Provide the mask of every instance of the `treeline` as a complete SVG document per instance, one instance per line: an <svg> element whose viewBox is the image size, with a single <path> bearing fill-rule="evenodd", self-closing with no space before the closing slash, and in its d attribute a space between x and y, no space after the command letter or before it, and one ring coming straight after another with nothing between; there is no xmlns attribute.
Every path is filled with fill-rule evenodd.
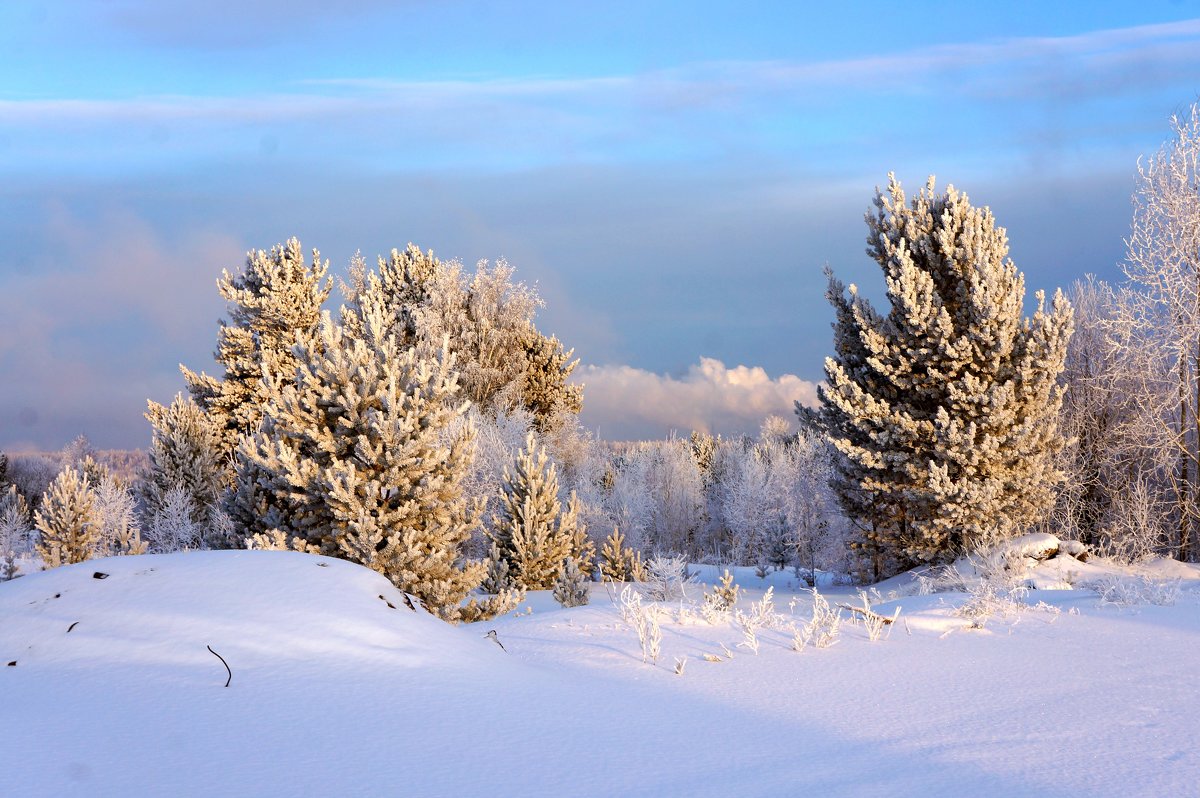
<svg viewBox="0 0 1200 798"><path fill-rule="evenodd" d="M307 257L297 241L249 254L242 269L218 280L229 312L217 335L218 375L183 370L188 391L166 406L150 403L151 442L146 465L134 479L119 476L79 444L56 459L14 458L0 473L0 543L10 577L21 554L35 550L46 566L107 554L203 547L284 548L352 559L374 569L452 621L482 618L511 606L525 589L553 588L563 601L578 601L580 579L638 579L654 555L794 570L811 581L823 569L874 579L918 564L939 562L1023 532L1043 529L1125 559L1161 553L1194 559L1200 499L1200 119L1195 107L1163 150L1141 166L1123 286L1084 281L1023 317L1024 277L1007 256L1007 236L989 212L952 188L939 193L932 181L911 200L893 179L868 216L868 249L886 278L888 308L878 309L829 274L836 335L817 409L798 408L800 427L768 418L758 436L721 439L706 434L619 446L595 440L578 423L584 388L571 382L573 354L534 323L542 299L502 261L469 270L410 245L369 267L355 257L336 313L325 309L334 286L319 252Z"/></svg>

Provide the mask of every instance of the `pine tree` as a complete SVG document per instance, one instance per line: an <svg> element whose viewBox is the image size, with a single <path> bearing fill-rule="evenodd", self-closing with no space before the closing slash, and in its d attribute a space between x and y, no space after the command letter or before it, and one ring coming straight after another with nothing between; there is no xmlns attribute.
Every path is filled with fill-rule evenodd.
<svg viewBox="0 0 1200 798"><path fill-rule="evenodd" d="M260 429L239 446L236 483L226 508L237 524L253 535L286 539L295 548L353 560L377 571L450 621L486 615L489 606L459 603L484 578L484 563L463 563L462 548L478 524L478 508L463 495L460 485L473 453L470 430L447 446L439 440L444 429L467 408L451 400L457 389L452 356L444 349L435 361L422 357L413 347L401 352L380 305L369 300L357 332L333 323L327 313L315 335L302 339L292 351L296 367L293 378L270 381Z"/></svg>
<svg viewBox="0 0 1200 798"><path fill-rule="evenodd" d="M40 532L37 550L46 569L85 561L93 556L100 541L94 494L87 477L72 465L62 470L50 485L34 518L34 526Z"/></svg>
<svg viewBox="0 0 1200 798"><path fill-rule="evenodd" d="M182 488L189 499L193 522L198 525L205 523L212 507L216 505L223 490L231 482L231 471L225 454L221 431L212 424L208 417L192 399L177 395L169 407L150 401L145 416L152 426L152 438L149 452L150 466L142 481L142 490L146 517L152 517L162 505L168 491L177 486Z"/></svg>
<svg viewBox="0 0 1200 798"><path fill-rule="evenodd" d="M558 497L558 481L555 465L549 462L546 451L530 432L523 449L518 452L512 470L505 469L501 512L494 520L491 535L502 557L509 562L514 582L526 589L548 589L553 587L563 560L570 556L578 521L576 512L564 512Z"/></svg>
<svg viewBox="0 0 1200 798"><path fill-rule="evenodd" d="M631 548L626 547L624 537L616 526L612 534L607 537L601 551L599 563L603 581L618 582L644 581L645 577L644 567L640 555Z"/></svg>
<svg viewBox="0 0 1200 798"><path fill-rule="evenodd" d="M266 392L263 381L264 372L271 375L289 375L293 367L291 352L298 333L313 333L320 320L321 307L330 292L331 281L325 279L328 263L322 263L315 249L311 263L306 263L299 241L294 238L268 252L248 252L244 268L237 276L225 271L218 281L218 291L229 304L230 323L221 322L215 359L225 370L220 379L181 367L191 395L220 433L225 454L232 452L241 436L252 433L257 429Z"/></svg>
<svg viewBox="0 0 1200 798"><path fill-rule="evenodd" d="M579 414L582 408L583 386L568 384L567 380L578 364L578 360L571 361L573 350L566 350L555 336L546 337L531 326L526 341L525 350L526 366L525 370L522 397L523 406L533 414L535 426L539 432L547 432L563 422L565 418Z"/></svg>
<svg viewBox="0 0 1200 798"><path fill-rule="evenodd" d="M534 317L542 302L535 289L513 280L514 269L502 260L492 266L481 260L474 273L466 273L459 261L444 261L410 243L404 251L393 250L387 261L380 257L376 271L368 272L360 257L352 264L350 285L345 287L350 304L342 316L345 327L356 330L367 303L380 303L401 348L415 346L434 357L447 335L458 365L460 394L482 412L492 416L520 408L532 413L535 427L542 432L558 427L566 416L579 413L582 405L582 386L566 384L577 363L556 338L544 336L535 328Z"/></svg>
<svg viewBox="0 0 1200 798"><path fill-rule="evenodd" d="M1053 462L1063 443L1055 425L1063 393L1056 385L1072 328L1072 308L1058 291L1048 312L1041 291L1033 319L1021 319L1025 280L1008 257L1006 231L996 227L990 210L971 207L966 196L951 188L936 196L932 179L910 205L893 175L886 194L877 191L874 214L867 214L869 253L885 272L890 312L882 316L850 286L849 292L830 274L829 298L835 309L835 356L825 359L827 383L818 390L821 406L817 411L796 410L828 436L837 451L834 486L843 510L857 523L863 547L891 563L877 562L886 569L937 559L995 537L1010 535L1035 521L1050 506L1060 475Z"/></svg>
<svg viewBox="0 0 1200 798"><path fill-rule="evenodd" d="M596 548L581 517L581 504L576 493L572 490L566 506L563 510L560 522L560 530L569 541L569 557L588 580L592 579L596 568Z"/></svg>
<svg viewBox="0 0 1200 798"><path fill-rule="evenodd" d="M589 593L586 579L573 558L567 558L563 562L553 587L553 596L558 603L565 608L583 606L589 603Z"/></svg>

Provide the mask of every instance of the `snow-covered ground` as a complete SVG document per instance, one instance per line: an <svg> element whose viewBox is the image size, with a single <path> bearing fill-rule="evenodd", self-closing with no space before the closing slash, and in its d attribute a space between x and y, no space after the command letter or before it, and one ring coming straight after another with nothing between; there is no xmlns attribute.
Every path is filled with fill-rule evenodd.
<svg viewBox="0 0 1200 798"><path fill-rule="evenodd" d="M873 605L880 614L902 613L886 639L870 642L863 625L845 626L836 645L794 651L791 625L803 625L813 601L788 571L770 575L777 615L759 634L755 655L732 620L709 623L684 601L663 605L661 659L645 665L636 635L621 618L616 590L593 584L591 605L562 611L546 593L533 594L517 613L489 623L454 628L408 606L384 578L346 562L286 552L198 552L98 560L0 583L0 782L10 795L537 795L558 796L835 795L1170 796L1196 794L1200 765L1194 734L1200 706L1194 671L1200 644L1200 573L1190 567L1160 564L1154 578L1183 579L1173 606L1104 604L1088 581L1126 579L1131 587L1108 598L1129 597L1142 582L1102 564L1079 563L1060 575L1079 590L1031 590L1026 603L1044 606L973 622L955 611L969 599L962 593L907 595ZM767 582L739 569L743 612L763 597ZM834 604L860 602L851 588L823 588ZM899 580L881 589L909 594L916 583Z"/></svg>

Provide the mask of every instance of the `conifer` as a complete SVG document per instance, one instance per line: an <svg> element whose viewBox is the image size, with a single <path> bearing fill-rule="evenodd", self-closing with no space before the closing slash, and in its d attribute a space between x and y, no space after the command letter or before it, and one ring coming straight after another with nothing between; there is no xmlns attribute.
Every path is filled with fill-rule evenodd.
<svg viewBox="0 0 1200 798"><path fill-rule="evenodd" d="M286 540L293 548L346 558L382 573L399 588L420 598L430 609L451 620L484 615L488 609L473 602L462 608L459 603L484 578L484 563L465 563L461 550L478 524L479 507L464 496L460 486L472 456L471 429L445 446L440 437L452 420L466 411L466 405L452 401L457 389L452 357L444 347L436 359L425 358L413 347L401 352L380 305L369 303L356 330L336 325L326 313L315 335L302 339L291 352L296 366L292 378L270 380L260 430L240 445L235 486L225 507L236 523L250 534Z"/></svg>
<svg viewBox="0 0 1200 798"><path fill-rule="evenodd" d="M229 323L222 322L214 356L225 372L218 378L180 366L192 397L207 414L221 436L224 453L232 452L241 436L252 433L257 429L266 392L263 375L289 375L293 368L291 350L299 333L311 334L320 322L321 307L331 290L331 281L325 279L329 262L322 263L318 252L314 249L311 263L306 262L299 241L294 238L268 252L260 250L248 253L243 270L234 276L225 270L217 283L220 294L229 304Z"/></svg>
<svg viewBox="0 0 1200 798"><path fill-rule="evenodd" d="M835 309L835 355L825 360L827 383L819 388L820 409L797 411L826 434L836 449L834 487L844 511L858 525L861 545L878 556L880 569L895 570L914 563L946 558L989 539L1007 537L1033 522L1048 508L1060 478L1054 458L1064 445L1055 425L1063 391L1057 385L1072 327L1072 308L1059 291L1048 310L1041 291L1033 318L1023 320L1024 278L1009 258L1006 234L987 209L972 208L966 196L952 188L936 195L932 178L910 205L893 175L886 193L877 191L874 214L867 214L869 254L884 270L890 311L882 315L851 285L848 290L830 274L828 296Z"/></svg>
<svg viewBox="0 0 1200 798"><path fill-rule="evenodd" d="M511 471L506 468L502 485L503 491L501 512L494 520L491 536L503 559L508 560L513 581L525 589L548 589L553 587L563 560L570 556L579 520L573 505L564 513L558 497L558 481L555 465L549 462L546 451L530 432L523 449L518 452Z"/></svg>
<svg viewBox="0 0 1200 798"><path fill-rule="evenodd" d="M94 494L87 477L73 466L67 466L54 479L43 497L40 508L35 513L34 526L40 532L36 549L46 569L85 561L93 556L100 541L100 530L96 511Z"/></svg>

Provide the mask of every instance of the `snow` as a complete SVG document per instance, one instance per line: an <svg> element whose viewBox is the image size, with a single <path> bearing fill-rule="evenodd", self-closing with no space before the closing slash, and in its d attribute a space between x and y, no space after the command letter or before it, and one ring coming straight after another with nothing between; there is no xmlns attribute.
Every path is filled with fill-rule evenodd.
<svg viewBox="0 0 1200 798"><path fill-rule="evenodd" d="M707 624L684 601L662 606L662 658L644 665L637 639L614 605L615 586L592 584L592 604L564 611L544 592L535 593L511 616L455 628L404 604L404 597L377 574L345 562L284 551L190 552L106 559L37 573L0 585L0 723L7 732L0 759L6 792L23 796L106 795L731 795L1180 795L1194 793L1200 762L1192 737L1200 706L1191 671L1200 642L1200 570L1180 563L1154 563L1136 573L1094 560L1084 565L1129 578L1181 580L1174 606L1105 604L1093 590L1032 590L1027 603L1047 603L975 628L955 611L968 599L961 592L872 599L874 611L902 615L885 639L870 643L862 625L846 626L834 647L793 651L787 624L807 617L812 597L787 570L759 579L751 569L734 569L744 612L772 586L781 627L761 629L759 655L737 646L742 633L729 622ZM822 587L833 603L861 604L853 588ZM675 659L687 656L683 675L674 674ZM701 578L713 582L718 569L702 569ZM505 651L485 636L493 628ZM698 602L704 584L687 591Z"/></svg>

